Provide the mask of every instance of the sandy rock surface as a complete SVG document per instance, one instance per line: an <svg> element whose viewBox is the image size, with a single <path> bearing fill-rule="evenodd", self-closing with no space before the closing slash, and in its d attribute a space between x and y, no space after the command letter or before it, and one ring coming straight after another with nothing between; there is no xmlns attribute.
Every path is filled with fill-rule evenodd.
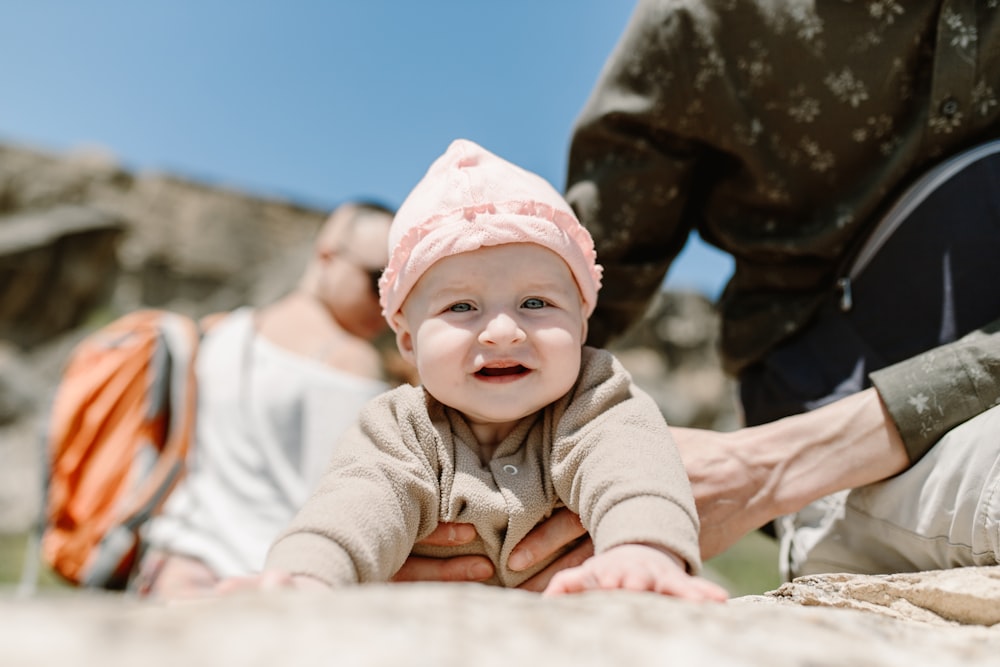
<svg viewBox="0 0 1000 667"><path fill-rule="evenodd" d="M550 599L523 592L475 585L423 584L368 586L321 594L290 592L241 594L219 599L171 604L140 602L109 595L56 595L20 600L9 594L0 600L0 664L28 667L67 664L105 667L186 665L433 665L437 666L586 665L849 665L853 666L996 665L1000 654L1000 629L946 619L966 605L966 618L975 623L996 617L985 608L1000 606L994 589L967 605L956 573L917 575L905 586L902 579L860 578L849 581L812 577L781 593L737 598L725 604L694 604L651 594L601 592ZM916 616L880 603L846 604L867 579L866 601L880 585L886 598L905 599L904 590L924 589L926 603ZM965 581L972 586L996 579L991 572L967 571Z"/></svg>

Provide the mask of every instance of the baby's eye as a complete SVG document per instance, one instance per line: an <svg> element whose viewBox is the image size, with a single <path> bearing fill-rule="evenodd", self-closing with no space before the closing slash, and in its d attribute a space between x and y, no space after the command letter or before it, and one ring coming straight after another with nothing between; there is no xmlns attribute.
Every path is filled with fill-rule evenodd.
<svg viewBox="0 0 1000 667"><path fill-rule="evenodd" d="M546 307L546 302L540 298L536 298L532 297L527 299L522 303L522 307L529 309L540 309Z"/></svg>
<svg viewBox="0 0 1000 667"><path fill-rule="evenodd" d="M464 302L460 302L449 306L448 310L452 312L467 312L471 311L472 307L469 303Z"/></svg>

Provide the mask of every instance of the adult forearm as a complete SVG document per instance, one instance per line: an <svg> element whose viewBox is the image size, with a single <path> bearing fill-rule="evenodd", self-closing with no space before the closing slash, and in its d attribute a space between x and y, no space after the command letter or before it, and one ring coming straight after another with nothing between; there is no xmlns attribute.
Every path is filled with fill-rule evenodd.
<svg viewBox="0 0 1000 667"><path fill-rule="evenodd" d="M746 430L745 434L758 449L775 448L781 457L773 464L766 489L770 496L771 518L799 510L812 501L839 490L858 487L888 478L906 469L910 463L905 447L892 420L875 390L868 389L819 409Z"/></svg>
<svg viewBox="0 0 1000 667"><path fill-rule="evenodd" d="M701 524L702 558L710 558L726 550L746 533L779 516L797 511L809 503L834 491L861 486L895 475L908 467L909 460L896 428L875 391L869 389L819 409L759 426L724 433L687 429L672 429L693 486Z"/></svg>

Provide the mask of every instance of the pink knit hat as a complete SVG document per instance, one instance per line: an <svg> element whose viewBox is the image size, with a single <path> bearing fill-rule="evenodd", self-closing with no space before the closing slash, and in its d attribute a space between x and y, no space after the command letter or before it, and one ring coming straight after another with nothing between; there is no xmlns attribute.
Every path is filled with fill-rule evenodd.
<svg viewBox="0 0 1000 667"><path fill-rule="evenodd" d="M593 312L601 284L602 267L597 264L593 240L560 194L541 177L514 165L468 140L458 139L435 161L398 210L389 234L389 262L379 282L382 311L390 325L395 328L393 318L422 274L442 258L484 247L513 243L535 243L553 251L565 261L577 282L587 318Z"/></svg>

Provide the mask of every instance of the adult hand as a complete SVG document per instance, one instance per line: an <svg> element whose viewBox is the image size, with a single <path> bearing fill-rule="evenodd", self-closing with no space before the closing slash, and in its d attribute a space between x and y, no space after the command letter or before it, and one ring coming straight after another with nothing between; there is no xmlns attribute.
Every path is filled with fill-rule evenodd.
<svg viewBox="0 0 1000 667"><path fill-rule="evenodd" d="M433 558L410 555L391 580L395 582L435 581L456 582L475 582L488 580L494 573L494 567L491 561L484 556L472 555L449 558ZM466 544L476 539L477 535L475 529L471 524L453 523L441 523L429 536L419 542L423 544L437 546L456 546Z"/></svg>
<svg viewBox="0 0 1000 667"><path fill-rule="evenodd" d="M540 593L545 590L553 577L561 571L579 566L594 554L593 544L577 515L565 508L559 508L547 519L535 527L512 551L508 564L513 571L521 571L531 567L579 539L579 543L536 574L521 584L519 588Z"/></svg>
<svg viewBox="0 0 1000 667"><path fill-rule="evenodd" d="M513 550L508 564L515 572L527 569L587 534L578 516L562 507L545 521L534 528ZM469 582L486 580L494 574L494 567L488 558L481 556L459 556L452 558L431 558L410 556L392 579L396 582L431 581ZM521 584L518 588L538 592L543 591L553 576L560 571L579 565L593 555L593 545L588 536L544 569ZM457 524L443 523L420 543L441 546L451 546L469 543L477 537L472 524Z"/></svg>
<svg viewBox="0 0 1000 667"><path fill-rule="evenodd" d="M702 559L707 560L725 551L746 534L763 525L776 516L765 497L769 473L768 466L754 459L750 450L739 446L738 437L731 434L706 430L672 427L671 432L677 444L692 486L700 522L699 539Z"/></svg>

